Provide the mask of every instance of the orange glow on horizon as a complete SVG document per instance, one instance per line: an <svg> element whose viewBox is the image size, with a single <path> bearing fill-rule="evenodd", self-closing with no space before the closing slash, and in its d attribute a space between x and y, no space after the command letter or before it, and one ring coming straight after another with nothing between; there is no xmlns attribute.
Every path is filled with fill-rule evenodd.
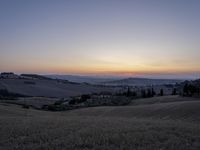
<svg viewBox="0 0 200 150"><path fill-rule="evenodd" d="M91 67L87 66L83 67L50 67L40 66L38 67L30 67L28 68L24 67L20 67L20 69L17 69L13 68L10 70L3 70L6 71L10 71L24 73L31 73L50 74L74 74L93 75L107 75L126 76L134 76L145 75L158 74L156 75L163 74L185 74L197 72L200 72L200 68L198 71L198 68L187 68L165 67L153 68L149 67L137 68L126 67L128 68L122 67L118 67L120 68L114 67Z"/></svg>

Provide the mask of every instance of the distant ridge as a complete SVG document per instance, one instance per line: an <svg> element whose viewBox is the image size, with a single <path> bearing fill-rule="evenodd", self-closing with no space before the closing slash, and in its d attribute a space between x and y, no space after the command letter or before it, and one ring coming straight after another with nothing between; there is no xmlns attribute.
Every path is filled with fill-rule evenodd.
<svg viewBox="0 0 200 150"><path fill-rule="evenodd" d="M52 97L61 98L75 96L84 94L97 93L104 91L111 91L111 89L109 88L99 86L95 86L88 84L70 82L65 80L54 79L50 79L39 75L31 75L25 76L27 77L13 79L7 78L0 79L0 90L6 90L10 93L14 93L22 95L30 96L43 97Z"/></svg>
<svg viewBox="0 0 200 150"><path fill-rule="evenodd" d="M21 74L20 76L22 77L36 79L49 80L53 80L50 78L42 75L34 74Z"/></svg>
<svg viewBox="0 0 200 150"><path fill-rule="evenodd" d="M103 77L95 76L87 76L71 75L46 75L46 77L54 79L58 79L67 80L71 82L86 83L88 83L93 84L106 82L115 80L119 79L123 79L119 77L106 77L108 76Z"/></svg>
<svg viewBox="0 0 200 150"><path fill-rule="evenodd" d="M113 86L122 85L139 86L152 85L157 85L170 84L174 84L183 82L185 80L177 79L156 79L146 78L132 77L128 78L116 77L103 77L89 76L85 76L67 75L46 75L46 77L54 79L58 79L67 80L72 82L85 83L96 84L109 85Z"/></svg>
<svg viewBox="0 0 200 150"><path fill-rule="evenodd" d="M183 82L185 80L169 79L158 79L142 78L124 78L126 79L116 80L111 81L107 82L104 82L104 84L109 85L131 85L135 86L134 85L138 86L153 85L157 85L170 84L174 84Z"/></svg>

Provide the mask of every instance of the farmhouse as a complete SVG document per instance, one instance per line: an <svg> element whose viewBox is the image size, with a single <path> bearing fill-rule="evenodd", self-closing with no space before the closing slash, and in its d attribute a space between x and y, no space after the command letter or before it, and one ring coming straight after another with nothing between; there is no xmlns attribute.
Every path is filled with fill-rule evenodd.
<svg viewBox="0 0 200 150"><path fill-rule="evenodd" d="M4 72L0 74L0 78L5 79L14 79L19 78L19 76L11 72Z"/></svg>

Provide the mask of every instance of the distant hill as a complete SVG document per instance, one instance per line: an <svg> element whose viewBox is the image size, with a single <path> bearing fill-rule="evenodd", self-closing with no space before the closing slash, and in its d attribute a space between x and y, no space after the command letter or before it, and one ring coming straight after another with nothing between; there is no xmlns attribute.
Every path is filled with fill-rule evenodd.
<svg viewBox="0 0 200 150"><path fill-rule="evenodd" d="M127 79L116 80L105 82L103 83L106 85L123 85L136 86L140 86L155 85L173 84L179 83L183 82L183 80L169 79L157 79L141 78L125 78Z"/></svg>
<svg viewBox="0 0 200 150"><path fill-rule="evenodd" d="M198 80L187 80L181 83L182 88L185 84L190 84L200 88L200 79L196 79Z"/></svg>
<svg viewBox="0 0 200 150"><path fill-rule="evenodd" d="M191 81L191 83L198 87L200 87L200 79L196 79L198 80Z"/></svg>
<svg viewBox="0 0 200 150"><path fill-rule="evenodd" d="M46 77L54 79L58 79L67 80L72 82L83 83L97 84L104 85L109 85L113 86L122 85L139 86L154 85L172 84L180 83L184 81L185 80L171 79L159 79L141 78L131 78L113 77L103 77L87 76L83 76L65 75L46 75Z"/></svg>
<svg viewBox="0 0 200 150"><path fill-rule="evenodd" d="M20 76L25 78L38 79L48 80L52 80L52 79L45 76L34 74L21 74Z"/></svg>
<svg viewBox="0 0 200 150"><path fill-rule="evenodd" d="M23 78L15 79L0 79L0 90L2 89L6 89L8 92L20 94L28 96L35 96L52 97L56 97L60 98L65 97L75 96L83 94L89 94L93 92L99 92L108 90L109 91L110 89L105 87L95 86L88 84L80 83L74 83L63 80L57 80L44 78L40 76L39 75L39 80L38 78L30 79Z"/></svg>
<svg viewBox="0 0 200 150"><path fill-rule="evenodd" d="M59 79L71 81L71 82L84 83L96 84L110 81L122 79L123 78L117 77L102 77L88 76L84 76L68 75L46 75L46 77L54 79Z"/></svg>

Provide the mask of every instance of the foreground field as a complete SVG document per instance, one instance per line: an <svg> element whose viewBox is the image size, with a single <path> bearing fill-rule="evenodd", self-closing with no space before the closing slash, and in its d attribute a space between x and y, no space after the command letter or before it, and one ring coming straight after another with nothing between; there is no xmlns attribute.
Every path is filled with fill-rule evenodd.
<svg viewBox="0 0 200 150"><path fill-rule="evenodd" d="M79 149L111 150L109 149L118 150L130 150L134 149L139 150L200 150L200 122L199 118L200 112L200 102L198 99L192 100L189 97L188 99L169 102L164 98L165 103L146 104L118 107L101 107L87 108L78 110L74 110L66 112L48 112L29 109L23 109L18 106L6 104L0 104L0 149L7 150L17 149L21 150L25 149L36 150L40 150L47 149L51 150L74 149L81 150ZM178 99L178 97L173 97L174 99Z"/></svg>

